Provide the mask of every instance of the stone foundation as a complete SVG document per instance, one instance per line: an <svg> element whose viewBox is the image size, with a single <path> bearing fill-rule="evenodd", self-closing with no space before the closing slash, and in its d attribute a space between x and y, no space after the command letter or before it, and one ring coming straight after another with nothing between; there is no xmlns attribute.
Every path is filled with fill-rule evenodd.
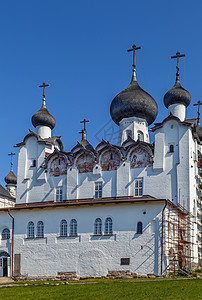
<svg viewBox="0 0 202 300"><path fill-rule="evenodd" d="M16 276L13 278L17 281L27 281L25 280L34 281L48 280L57 281L62 281L79 280L83 280L95 278L95 277L85 276L86 277L81 277L77 276L76 272L58 272L56 276L28 276L24 275ZM124 279L141 278L156 278L156 275L152 273L153 274L141 274L133 273L128 270L124 271L109 271L107 275L108 276L97 277L96 278L120 279Z"/></svg>

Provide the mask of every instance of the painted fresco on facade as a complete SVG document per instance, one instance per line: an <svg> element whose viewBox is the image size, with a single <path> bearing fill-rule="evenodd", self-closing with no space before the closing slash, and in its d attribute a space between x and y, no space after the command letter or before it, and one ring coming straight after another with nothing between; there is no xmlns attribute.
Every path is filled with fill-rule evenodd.
<svg viewBox="0 0 202 300"><path fill-rule="evenodd" d="M116 151L112 150L108 151L107 151L102 155L101 162L102 170L105 171L117 170L117 168L120 164L120 159L119 155Z"/></svg>
<svg viewBox="0 0 202 300"><path fill-rule="evenodd" d="M80 155L77 160L76 164L77 168L79 171L79 173L83 173L92 172L93 170L94 161L92 155L91 155L88 153L84 153Z"/></svg>
<svg viewBox="0 0 202 300"><path fill-rule="evenodd" d="M56 158L52 160L50 167L49 174L51 176L58 176L67 174L67 166L65 162L65 159L61 157L56 157Z"/></svg>
<svg viewBox="0 0 202 300"><path fill-rule="evenodd" d="M152 161L151 157L148 152L143 149L139 147L138 147L130 154L131 168L143 168L152 166Z"/></svg>

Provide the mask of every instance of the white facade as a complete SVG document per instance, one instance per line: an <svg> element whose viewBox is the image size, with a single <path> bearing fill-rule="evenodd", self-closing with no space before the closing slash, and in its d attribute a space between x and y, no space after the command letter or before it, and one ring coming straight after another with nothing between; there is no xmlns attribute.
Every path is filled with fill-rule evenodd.
<svg viewBox="0 0 202 300"><path fill-rule="evenodd" d="M168 110L169 116L161 123L151 129L155 134L155 143L150 145L147 120L136 117L124 118L120 121L118 146L102 141L94 150L85 138L68 153L64 152L60 137L51 137L51 127L54 122L49 120L49 125L40 124L39 112L35 115L36 133L32 131L24 138L23 142L16 145L19 149L18 164L16 206L0 209L0 230L2 237L0 244L0 276L20 275L35 276L55 276L60 272L74 272L79 276L106 276L111 271L128 271L141 274L153 273L157 275L165 274L172 257L178 258L180 268L184 267L186 253L191 253L192 258L188 260L190 267L198 263L197 216L196 204L198 200L198 151L201 147L199 139L196 134L193 120L185 120L185 104L171 104ZM5 236L5 228L10 231L10 235Z"/></svg>

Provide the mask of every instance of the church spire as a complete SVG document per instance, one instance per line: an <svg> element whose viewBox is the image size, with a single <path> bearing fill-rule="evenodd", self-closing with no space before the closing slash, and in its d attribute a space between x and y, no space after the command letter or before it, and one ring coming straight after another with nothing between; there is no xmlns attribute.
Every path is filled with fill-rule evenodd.
<svg viewBox="0 0 202 300"><path fill-rule="evenodd" d="M137 47L134 43L134 45L132 45L132 49L126 50L129 52L133 51L133 63L132 67L133 65L133 70L132 81L137 81L136 78L136 71L135 56L135 51L141 49L141 47Z"/></svg>

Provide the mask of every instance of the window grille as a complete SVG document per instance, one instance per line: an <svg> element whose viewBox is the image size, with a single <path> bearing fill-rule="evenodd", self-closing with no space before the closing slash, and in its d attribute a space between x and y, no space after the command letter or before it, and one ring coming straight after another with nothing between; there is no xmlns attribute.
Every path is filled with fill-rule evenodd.
<svg viewBox="0 0 202 300"><path fill-rule="evenodd" d="M60 226L60 236L67 236L67 222L64 218L62 221L61 219Z"/></svg>
<svg viewBox="0 0 202 300"><path fill-rule="evenodd" d="M112 220L109 216L107 219L106 217L105 224L105 234L113 234L112 225Z"/></svg>
<svg viewBox="0 0 202 300"><path fill-rule="evenodd" d="M27 237L30 238L34 238L34 224L31 220L28 224L27 229Z"/></svg>
<svg viewBox="0 0 202 300"><path fill-rule="evenodd" d="M44 237L44 226L43 221L39 221L37 224L37 237Z"/></svg>
<svg viewBox="0 0 202 300"><path fill-rule="evenodd" d="M3 229L2 234L2 239L10 239L10 230L8 228L4 228L6 229Z"/></svg>
<svg viewBox="0 0 202 300"><path fill-rule="evenodd" d="M138 197L142 197L143 195L143 178L137 178L139 179L135 179L135 196Z"/></svg>
<svg viewBox="0 0 202 300"><path fill-rule="evenodd" d="M102 198L102 182L95 182L95 198Z"/></svg>
<svg viewBox="0 0 202 300"><path fill-rule="evenodd" d="M142 222L138 222L137 225L137 234L142 234L143 232L143 226Z"/></svg>
<svg viewBox="0 0 202 300"><path fill-rule="evenodd" d="M101 235L102 233L102 222L101 218L97 218L95 221L94 226L94 234L97 235Z"/></svg>
<svg viewBox="0 0 202 300"><path fill-rule="evenodd" d="M62 202L62 187L57 187L56 190L56 202Z"/></svg>
<svg viewBox="0 0 202 300"><path fill-rule="evenodd" d="M70 222L70 236L76 236L77 234L77 221L74 219L73 218Z"/></svg>

